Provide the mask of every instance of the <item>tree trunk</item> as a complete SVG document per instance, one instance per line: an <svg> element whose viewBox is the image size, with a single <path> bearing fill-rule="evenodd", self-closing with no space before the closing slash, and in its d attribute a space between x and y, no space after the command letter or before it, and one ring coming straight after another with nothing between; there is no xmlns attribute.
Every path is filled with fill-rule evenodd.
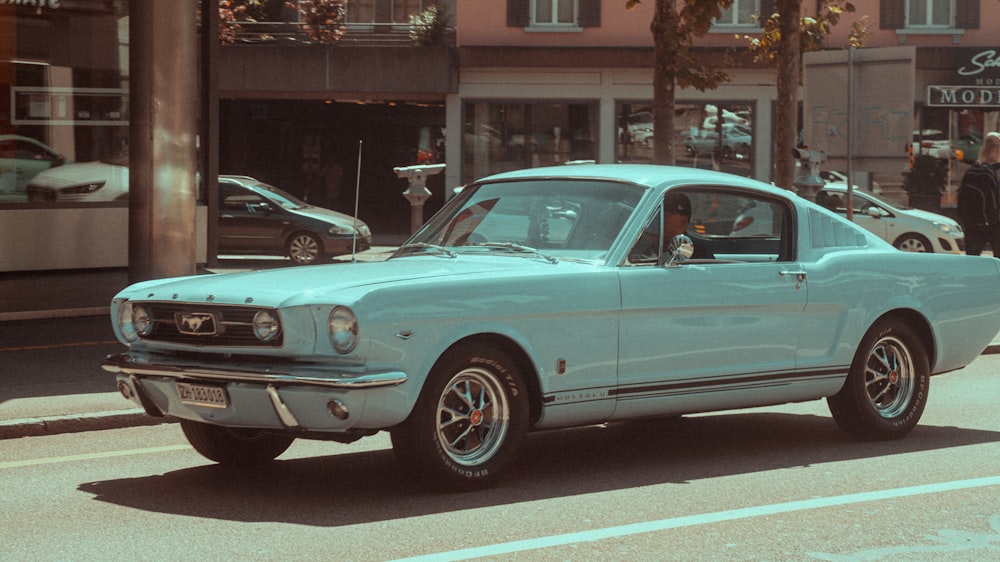
<svg viewBox="0 0 1000 562"><path fill-rule="evenodd" d="M676 91L675 56L671 48L679 22L676 0L657 0L655 13L651 26L654 42L654 65L653 84L654 92L653 163L675 165L674 142L674 111Z"/></svg>
<svg viewBox="0 0 1000 562"><path fill-rule="evenodd" d="M801 56L800 20L801 16L801 0L776 0L775 9L779 16L780 43L777 66L777 80L775 166L774 183L780 187L791 189L795 176L795 159L792 150L796 148L798 133L798 92L800 80Z"/></svg>

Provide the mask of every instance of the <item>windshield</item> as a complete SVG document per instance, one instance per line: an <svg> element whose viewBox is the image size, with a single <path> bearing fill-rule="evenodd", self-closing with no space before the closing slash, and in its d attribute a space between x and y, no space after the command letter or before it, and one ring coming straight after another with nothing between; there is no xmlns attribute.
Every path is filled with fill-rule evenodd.
<svg viewBox="0 0 1000 562"><path fill-rule="evenodd" d="M307 203L284 191L276 187L263 183L257 183L256 187L265 193L268 198L279 205L283 208L293 210L308 207Z"/></svg>
<svg viewBox="0 0 1000 562"><path fill-rule="evenodd" d="M536 250L548 256L592 260L605 258L643 193L643 187L609 181L566 179L534 179L530 180L479 184L465 189L410 240L409 244L421 244L458 251L509 251L524 254L526 250Z"/></svg>

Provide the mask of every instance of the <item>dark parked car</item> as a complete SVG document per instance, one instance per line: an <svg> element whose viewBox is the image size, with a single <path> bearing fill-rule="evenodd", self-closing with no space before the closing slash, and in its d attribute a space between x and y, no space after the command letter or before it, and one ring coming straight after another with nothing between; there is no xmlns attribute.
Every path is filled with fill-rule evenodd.
<svg viewBox="0 0 1000 562"><path fill-rule="evenodd" d="M299 265L316 263L324 257L347 254L370 248L371 232L366 223L342 213L310 205L279 189L248 176L219 176L219 254L234 254L286 255Z"/></svg>

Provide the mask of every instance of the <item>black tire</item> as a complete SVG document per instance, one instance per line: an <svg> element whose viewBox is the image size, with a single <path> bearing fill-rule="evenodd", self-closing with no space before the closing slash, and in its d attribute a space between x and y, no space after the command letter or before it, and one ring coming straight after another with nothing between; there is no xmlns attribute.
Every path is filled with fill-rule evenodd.
<svg viewBox="0 0 1000 562"><path fill-rule="evenodd" d="M920 234L909 233L899 237L894 243L895 247L902 251L925 253L933 253L933 247L928 239Z"/></svg>
<svg viewBox="0 0 1000 562"><path fill-rule="evenodd" d="M183 419L179 421L183 432L195 450L208 459L226 465L239 465L243 466L264 464L273 460L287 449L295 441L293 437L269 433L263 430L233 429Z"/></svg>
<svg viewBox="0 0 1000 562"><path fill-rule="evenodd" d="M916 426L926 405L929 388L929 361L921 340L909 327L896 319L877 323L863 339L857 351L844 386L837 394L828 398L828 405L836 423L849 434L862 440L888 440L904 436Z"/></svg>
<svg viewBox="0 0 1000 562"><path fill-rule="evenodd" d="M433 487L445 491L461 491L485 487L498 479L516 458L529 426L529 403L524 378L517 364L502 352L486 345L467 345L448 353L440 359L431 372L413 411L405 422L391 431L393 448L404 469L411 470Z"/></svg>
<svg viewBox="0 0 1000 562"><path fill-rule="evenodd" d="M310 265L316 263L324 257L322 242L317 236L307 232L300 232L293 235L288 241L286 245L287 256L297 265Z"/></svg>

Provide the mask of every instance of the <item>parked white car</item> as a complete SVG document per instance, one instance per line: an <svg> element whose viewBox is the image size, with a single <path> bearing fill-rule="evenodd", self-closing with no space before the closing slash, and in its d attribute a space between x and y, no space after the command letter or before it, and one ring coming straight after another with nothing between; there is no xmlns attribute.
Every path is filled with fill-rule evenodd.
<svg viewBox="0 0 1000 562"><path fill-rule="evenodd" d="M964 233L957 221L941 215L922 210L907 208L890 202L870 192L855 189L853 193L854 222L901 250L915 252L964 253ZM828 185L817 194L817 202L831 210L843 215L847 214L846 201L847 190L845 185Z"/></svg>

